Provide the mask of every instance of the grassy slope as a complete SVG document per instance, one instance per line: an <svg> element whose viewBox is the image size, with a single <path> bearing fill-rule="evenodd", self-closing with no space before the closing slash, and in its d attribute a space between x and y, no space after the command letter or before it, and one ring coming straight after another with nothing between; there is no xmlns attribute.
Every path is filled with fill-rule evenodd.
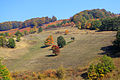
<svg viewBox="0 0 120 80"><path fill-rule="evenodd" d="M106 46L111 45L111 43L115 38L116 32L98 32L82 30L79 30L75 28L71 28L67 27L69 28L57 28L57 30L52 30L43 32L39 34L34 34L25 36L20 43L17 43L17 48L15 49L5 49L1 48L0 51L0 55L5 57L4 64L6 64L9 70L14 71L20 71L29 70L36 71L43 70L51 68L56 68L60 66L61 65L68 68L68 67L85 66L90 64L87 64L97 56L99 56L98 53L102 53L101 47L105 47ZM75 37L75 41L74 42L67 45L62 49L61 48L61 53L59 56L55 57L47 57L47 56L52 54L52 51L48 50L50 49L50 47L46 48L41 48L39 47L43 46L43 42L50 34L53 35L53 36L56 43L56 38L61 35L65 38L67 42L71 40L69 39L74 36ZM70 31L68 35L64 35L64 33L56 34L54 33L58 31L62 32L66 31L64 30L67 29ZM88 35L87 33L88 31Z"/></svg>

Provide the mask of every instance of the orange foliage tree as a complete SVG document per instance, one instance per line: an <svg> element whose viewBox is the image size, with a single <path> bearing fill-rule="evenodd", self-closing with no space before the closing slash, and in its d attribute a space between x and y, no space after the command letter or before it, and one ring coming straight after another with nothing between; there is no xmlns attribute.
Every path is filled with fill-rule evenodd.
<svg viewBox="0 0 120 80"><path fill-rule="evenodd" d="M67 30L65 30L65 35L67 35L69 31Z"/></svg>
<svg viewBox="0 0 120 80"><path fill-rule="evenodd" d="M51 35L49 36L48 37L45 41L45 43L44 41L45 46L49 46L54 43L53 36Z"/></svg>

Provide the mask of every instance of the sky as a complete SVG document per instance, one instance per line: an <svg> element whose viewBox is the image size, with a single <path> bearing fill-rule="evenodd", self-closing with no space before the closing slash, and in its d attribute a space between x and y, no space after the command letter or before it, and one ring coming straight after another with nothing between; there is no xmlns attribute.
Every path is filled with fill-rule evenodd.
<svg viewBox="0 0 120 80"><path fill-rule="evenodd" d="M75 14L81 11L85 10L98 9L98 8L101 9L107 9L105 10L110 11L116 13L120 13L120 8L119 3L120 5L120 0L0 0L0 22L11 21L22 21L33 18L39 17L43 17L47 16L50 17L55 16L59 19L67 19L71 17Z"/></svg>

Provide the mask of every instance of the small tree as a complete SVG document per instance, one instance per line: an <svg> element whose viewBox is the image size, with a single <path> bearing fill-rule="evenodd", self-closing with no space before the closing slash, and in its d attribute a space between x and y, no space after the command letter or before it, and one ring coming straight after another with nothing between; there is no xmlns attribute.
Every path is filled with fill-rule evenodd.
<svg viewBox="0 0 120 80"><path fill-rule="evenodd" d="M0 37L0 47L7 47L7 41L5 37L1 36Z"/></svg>
<svg viewBox="0 0 120 80"><path fill-rule="evenodd" d="M64 47L66 44L66 43L65 39L61 36L60 35L57 39L57 43L59 47L60 48Z"/></svg>
<svg viewBox="0 0 120 80"><path fill-rule="evenodd" d="M115 68L112 58L105 55L99 60L99 63L95 64L91 64L88 70L88 78L91 80L95 80L102 79L104 76L105 75L110 72L113 71L114 67Z"/></svg>
<svg viewBox="0 0 120 80"><path fill-rule="evenodd" d="M28 33L25 29L24 34L25 35L29 34Z"/></svg>
<svg viewBox="0 0 120 80"><path fill-rule="evenodd" d="M49 46L54 43L53 36L51 35L49 36L48 37L45 41L45 43L44 41L45 46Z"/></svg>
<svg viewBox="0 0 120 80"><path fill-rule="evenodd" d="M70 32L68 30L65 30L65 35L66 35Z"/></svg>
<svg viewBox="0 0 120 80"><path fill-rule="evenodd" d="M8 47L10 48L14 48L15 46L15 42L13 38L9 38L8 43Z"/></svg>
<svg viewBox="0 0 120 80"><path fill-rule="evenodd" d="M5 35L6 37L9 36L8 32L5 32Z"/></svg>
<svg viewBox="0 0 120 80"><path fill-rule="evenodd" d="M58 46L57 45L53 45L52 48L53 54L57 55L55 56L59 55L60 51Z"/></svg>
<svg viewBox="0 0 120 80"><path fill-rule="evenodd" d="M11 75L10 77L10 73L6 67L6 66L1 63L1 59L0 61L0 80L12 80Z"/></svg>
<svg viewBox="0 0 120 80"><path fill-rule="evenodd" d="M21 38L20 40L20 36L21 35L17 36L16 41L19 42L20 42Z"/></svg>
<svg viewBox="0 0 120 80"><path fill-rule="evenodd" d="M42 28L41 27L38 29L38 33L42 32Z"/></svg>
<svg viewBox="0 0 120 80"><path fill-rule="evenodd" d="M0 47L3 47L3 36L0 36Z"/></svg>
<svg viewBox="0 0 120 80"><path fill-rule="evenodd" d="M17 36L21 35L19 36L23 36L23 35L20 31L16 31L15 35Z"/></svg>
<svg viewBox="0 0 120 80"><path fill-rule="evenodd" d="M65 76L65 69L62 67L64 66L60 66L57 70L56 74L59 80L64 80Z"/></svg>
<svg viewBox="0 0 120 80"><path fill-rule="evenodd" d="M113 45L119 48L120 48L120 30L117 32L116 39L113 43Z"/></svg>

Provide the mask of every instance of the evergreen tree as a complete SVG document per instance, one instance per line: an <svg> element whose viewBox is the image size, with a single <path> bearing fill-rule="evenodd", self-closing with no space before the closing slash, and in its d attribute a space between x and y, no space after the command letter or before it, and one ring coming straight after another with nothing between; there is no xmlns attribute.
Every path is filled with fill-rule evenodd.
<svg viewBox="0 0 120 80"><path fill-rule="evenodd" d="M120 48L120 30L117 32L116 39L113 43L113 45L119 48Z"/></svg>
<svg viewBox="0 0 120 80"><path fill-rule="evenodd" d="M66 43L65 39L61 36L60 35L57 39L57 43L60 48L64 47L66 44Z"/></svg>
<svg viewBox="0 0 120 80"><path fill-rule="evenodd" d="M42 28L41 27L38 29L38 33L42 32Z"/></svg>

